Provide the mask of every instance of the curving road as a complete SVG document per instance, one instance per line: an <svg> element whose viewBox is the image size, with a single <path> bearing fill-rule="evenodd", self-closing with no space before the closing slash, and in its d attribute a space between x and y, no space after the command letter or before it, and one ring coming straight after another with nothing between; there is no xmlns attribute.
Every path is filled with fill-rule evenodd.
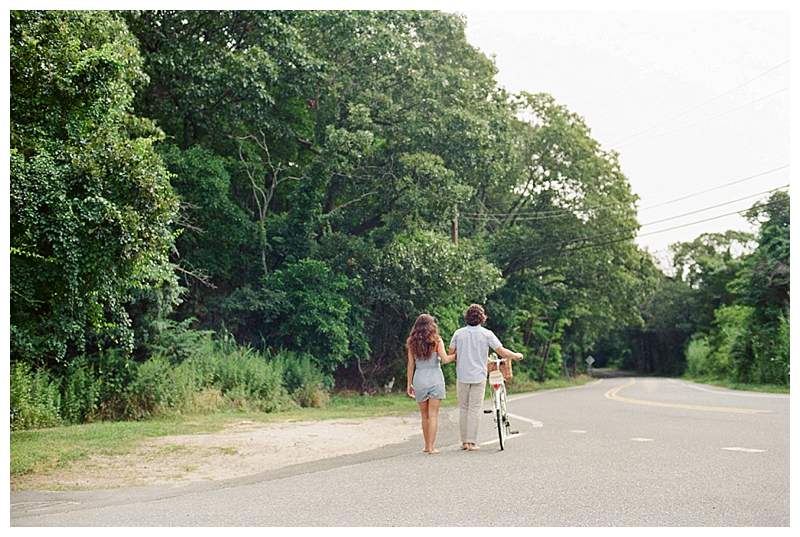
<svg viewBox="0 0 800 537"><path fill-rule="evenodd" d="M789 396L733 391L671 379L626 377L601 379L581 387L513 396L508 407L521 434L509 440L507 450L498 452L491 416L486 416L481 428L482 451L469 453L458 450L455 409L445 411L439 443L443 452L435 457L420 453L421 441L391 446L370 452L294 467L237 480L177 488L151 488L59 493L25 492L11 493L11 523L15 526L81 525L326 526L783 526L789 525Z"/></svg>

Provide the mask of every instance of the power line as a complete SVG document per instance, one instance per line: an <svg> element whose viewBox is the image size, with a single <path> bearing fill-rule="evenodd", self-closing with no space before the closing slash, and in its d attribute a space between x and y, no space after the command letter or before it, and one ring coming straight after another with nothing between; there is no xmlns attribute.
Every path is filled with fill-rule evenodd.
<svg viewBox="0 0 800 537"><path fill-rule="evenodd" d="M591 247L597 247L621 242L674 230L701 223L703 223L738 214L742 214L754 208L762 208L774 205L783 201L774 201L765 203L741 210L727 213L695 221L641 234L637 233L633 235L604 242L584 244L568 250L573 251ZM633 229L628 230L622 230L606 234L576 239L559 244L559 247L590 239L601 238L605 236L611 236L621 233L628 233L638 231Z"/></svg>
<svg viewBox="0 0 800 537"><path fill-rule="evenodd" d="M774 188L770 190L764 191L733 200L707 207L680 214L650 222L640 225L644 227L683 217L728 205L757 196L774 192L789 187L789 183L782 186Z"/></svg>
<svg viewBox="0 0 800 537"><path fill-rule="evenodd" d="M649 132L664 124L675 120L685 116L691 112L707 105L744 87L783 66L789 63L788 59L760 73L754 77L736 86L702 102L692 106L673 116L659 121L644 129L635 132L622 138L618 139L611 144L612 147L617 145L627 140Z"/></svg>
<svg viewBox="0 0 800 537"><path fill-rule="evenodd" d="M644 207L641 210L651 209L687 199L699 195L714 191L725 187L730 186L744 182L766 175L785 169L790 168L788 163L781 166L729 182L705 190L692 193L657 204Z"/></svg>
<svg viewBox="0 0 800 537"><path fill-rule="evenodd" d="M781 89L761 97L752 100L717 114L703 118L701 120L682 125L676 128L657 134L659 136L682 130L700 123L721 117L758 102L762 101L789 90L789 86ZM628 141L615 144L614 148L618 149L623 146L637 140L629 139Z"/></svg>
<svg viewBox="0 0 800 537"><path fill-rule="evenodd" d="M512 216L516 216L516 220L531 221L558 217L573 216L575 210L567 209L557 209L530 213L523 212L509 213L496 212L488 213L461 213L460 216L467 219L476 220L484 220ZM638 210L646 210L663 206L727 187L738 184L788 168L790 164L786 164L774 168L725 183L700 191L680 196L657 204L644 207ZM615 203L603 204L577 209L581 211L586 211L605 208L618 207L623 204L616 202Z"/></svg>

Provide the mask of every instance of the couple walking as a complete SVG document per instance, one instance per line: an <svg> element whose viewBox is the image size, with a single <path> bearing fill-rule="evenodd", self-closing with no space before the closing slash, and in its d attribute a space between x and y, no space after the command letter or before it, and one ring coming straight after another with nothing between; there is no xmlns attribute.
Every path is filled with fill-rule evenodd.
<svg viewBox="0 0 800 537"><path fill-rule="evenodd" d="M456 330L451 339L448 352L441 337L435 320L431 315L421 314L417 319L407 339L407 395L415 398L420 408L425 447L423 451L430 454L439 453L434 447L438 424L438 418L441 401L445 398L445 386L441 364L456 361L457 383L457 396L459 404L459 420L462 449L472 451L478 450L477 439L479 421L485 390L488 367L488 354L491 349L502 358L520 360L524 355L505 349L492 331L481 326L487 318L483 306L472 303L465 313L466 326Z"/></svg>

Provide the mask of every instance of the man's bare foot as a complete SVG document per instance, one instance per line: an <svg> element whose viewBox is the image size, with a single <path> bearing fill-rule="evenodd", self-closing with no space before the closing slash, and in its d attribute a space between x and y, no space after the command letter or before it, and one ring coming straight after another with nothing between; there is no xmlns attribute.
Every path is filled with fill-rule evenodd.
<svg viewBox="0 0 800 537"><path fill-rule="evenodd" d="M469 444L467 443L463 443L461 447L461 450L468 450L469 448Z"/></svg>
<svg viewBox="0 0 800 537"><path fill-rule="evenodd" d="M432 450L428 451L428 454L438 454L441 452L438 449L434 448Z"/></svg>

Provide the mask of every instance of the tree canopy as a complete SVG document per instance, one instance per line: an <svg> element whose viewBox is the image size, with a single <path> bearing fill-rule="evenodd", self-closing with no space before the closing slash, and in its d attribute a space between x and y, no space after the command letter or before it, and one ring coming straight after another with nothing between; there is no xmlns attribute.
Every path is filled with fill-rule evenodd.
<svg viewBox="0 0 800 537"><path fill-rule="evenodd" d="M726 314L719 308L741 305L753 340L735 364L739 373L779 382L788 379L788 354L773 342L788 322L788 198L779 192L768 205L756 205L749 216L762 224L757 237L737 232L710 234L674 247L677 276L668 278L633 240L637 232L636 197L620 167L619 155L596 142L584 118L543 92L511 94L496 83L496 64L467 42L463 16L431 11L157 11L122 12L18 11L11 14L11 108L12 360L54 366L113 349L144 360L163 326L209 330L264 351L295 351L342 386L375 389L403 371L403 340L418 313L434 313L446 337L462 323L463 310L473 301L487 304L489 326L506 342L531 357L527 367L539 378L560 374L564 358L575 368L589 351L646 370L680 371L686 367L683 351L693 333L710 335Z"/></svg>

